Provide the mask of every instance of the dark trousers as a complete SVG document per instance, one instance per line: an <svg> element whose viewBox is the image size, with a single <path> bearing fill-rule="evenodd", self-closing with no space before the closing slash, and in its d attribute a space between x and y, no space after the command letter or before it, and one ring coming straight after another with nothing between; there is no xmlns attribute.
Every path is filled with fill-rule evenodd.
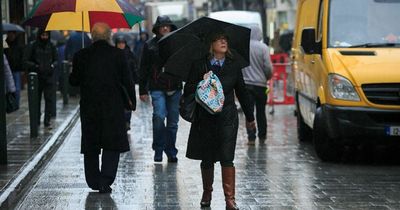
<svg viewBox="0 0 400 210"><path fill-rule="evenodd" d="M94 190L99 190L99 186L110 186L114 181L116 176L120 155L120 153L116 151L103 150L101 157L102 158L101 171L99 168L99 154L97 152L84 154L84 164L85 176L88 186Z"/></svg>
<svg viewBox="0 0 400 210"><path fill-rule="evenodd" d="M266 108L266 102L268 98L265 92L266 92L266 87L263 87L251 85L246 85L246 88L249 94L251 111L254 112L254 105L256 108L256 117L258 132L258 137L264 139L266 138L267 129ZM255 140L256 136L256 130L253 130L247 129L248 139L251 140Z"/></svg>
<svg viewBox="0 0 400 210"><path fill-rule="evenodd" d="M52 116L52 112L56 111L54 109L53 111L56 102L54 97L55 85L51 83L47 83L43 81L39 81L38 87L39 95L38 99L39 103L39 107L38 105L39 111L39 115L40 116L41 110L41 103L42 95L44 95L45 104L44 119L45 124L49 123ZM39 116L39 125L40 125L40 117Z"/></svg>

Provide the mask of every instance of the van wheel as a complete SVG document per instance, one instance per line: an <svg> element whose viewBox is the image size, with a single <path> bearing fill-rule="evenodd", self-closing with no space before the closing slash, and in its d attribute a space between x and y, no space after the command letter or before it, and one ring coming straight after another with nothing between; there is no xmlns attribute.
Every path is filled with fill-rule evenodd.
<svg viewBox="0 0 400 210"><path fill-rule="evenodd" d="M326 130L326 119L325 121L322 115L322 109L320 106L316 111L314 123L313 136L314 146L317 156L323 161L338 161L341 159L343 152L343 146L338 143L338 139L336 139L330 138Z"/></svg>

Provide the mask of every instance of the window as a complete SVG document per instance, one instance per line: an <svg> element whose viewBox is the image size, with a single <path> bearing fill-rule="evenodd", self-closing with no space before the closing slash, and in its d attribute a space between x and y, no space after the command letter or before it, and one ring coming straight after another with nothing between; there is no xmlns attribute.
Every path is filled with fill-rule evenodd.
<svg viewBox="0 0 400 210"><path fill-rule="evenodd" d="M9 13L8 15L9 7L9 0L5 0L1 1L2 22L9 22Z"/></svg>
<svg viewBox="0 0 400 210"><path fill-rule="evenodd" d="M317 29L317 41L322 41L321 38L322 40L323 27L323 23L324 7L324 0L321 0L319 10L318 24Z"/></svg>

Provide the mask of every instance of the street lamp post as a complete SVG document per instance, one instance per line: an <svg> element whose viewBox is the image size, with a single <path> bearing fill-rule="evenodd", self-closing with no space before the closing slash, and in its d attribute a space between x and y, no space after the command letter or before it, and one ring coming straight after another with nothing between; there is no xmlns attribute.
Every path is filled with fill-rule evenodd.
<svg viewBox="0 0 400 210"><path fill-rule="evenodd" d="M266 8L265 0L258 0L258 3L260 7L261 12L260 10L262 21L262 27L263 33L263 37L266 37L267 31L267 26L266 28L267 23L267 19Z"/></svg>
<svg viewBox="0 0 400 210"><path fill-rule="evenodd" d="M7 150L6 121L5 92L5 77L4 70L3 49L3 40L1 37L0 42L0 94L0 102L1 100L0 107L0 164L6 164L7 162ZM2 6L2 1L0 0L0 16L2 19L2 11L1 4ZM0 30L0 34L3 34L3 27L1 23Z"/></svg>

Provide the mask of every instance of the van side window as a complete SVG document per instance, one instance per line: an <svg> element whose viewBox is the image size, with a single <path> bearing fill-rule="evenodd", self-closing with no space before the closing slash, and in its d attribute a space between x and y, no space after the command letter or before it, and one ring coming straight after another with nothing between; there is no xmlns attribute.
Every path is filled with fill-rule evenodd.
<svg viewBox="0 0 400 210"><path fill-rule="evenodd" d="M318 22L317 31L317 35L316 37L317 41L322 41L323 26L322 23L323 25L323 21L324 5L324 0L321 0L320 2L319 11Z"/></svg>

